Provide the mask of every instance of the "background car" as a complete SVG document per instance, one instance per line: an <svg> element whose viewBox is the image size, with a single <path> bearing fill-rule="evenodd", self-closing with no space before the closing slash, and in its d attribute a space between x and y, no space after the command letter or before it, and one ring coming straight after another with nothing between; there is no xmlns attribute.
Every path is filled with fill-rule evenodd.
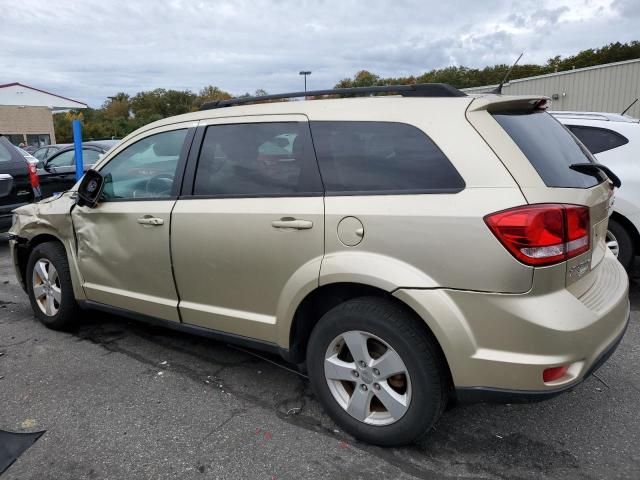
<svg viewBox="0 0 640 480"><path fill-rule="evenodd" d="M38 146L34 145L26 145L24 148L24 150L31 154L37 150L38 148Z"/></svg>
<svg viewBox="0 0 640 480"><path fill-rule="evenodd" d="M72 144L60 150L44 161L39 161L38 166L38 172L41 188L43 199L56 193L65 191L72 187L76 182L75 169L75 149ZM82 144L83 156L84 170L90 169L101 157L105 153L120 141L117 140L106 140L102 141L86 142Z"/></svg>
<svg viewBox="0 0 640 480"><path fill-rule="evenodd" d="M31 202L37 198L37 179L35 165L31 166L20 152L4 137L0 135L0 232L4 232L8 230L11 225L12 215L12 210L26 204Z"/></svg>
<svg viewBox="0 0 640 480"><path fill-rule="evenodd" d="M43 161L47 159L62 149L68 147L73 144L63 143L65 144L57 144L44 146L39 148L33 152L33 156L39 160Z"/></svg>
<svg viewBox="0 0 640 480"><path fill-rule="evenodd" d="M640 120L619 114L586 112L551 112L555 117L568 128L586 146L599 162L611 168L622 180L622 186L616 193L613 213L610 218L607 236L607 244L628 271L632 268L635 257L640 251L640 167L637 162L640 157Z"/></svg>

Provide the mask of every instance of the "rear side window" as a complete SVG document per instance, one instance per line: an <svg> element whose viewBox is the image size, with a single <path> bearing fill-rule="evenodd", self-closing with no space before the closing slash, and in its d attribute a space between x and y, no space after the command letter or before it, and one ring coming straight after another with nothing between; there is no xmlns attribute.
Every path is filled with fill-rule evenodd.
<svg viewBox="0 0 640 480"><path fill-rule="evenodd" d="M614 131L608 129L596 127L573 125L566 125L571 131L588 149L592 154L596 154L617 148L630 142L626 137Z"/></svg>
<svg viewBox="0 0 640 480"><path fill-rule="evenodd" d="M11 162L13 158L11 153L12 152L8 149L13 147L9 146L8 148L3 142L0 142L0 163Z"/></svg>
<svg viewBox="0 0 640 480"><path fill-rule="evenodd" d="M396 122L318 121L311 123L314 144L322 177L327 193L340 194L454 193L463 189L465 184L462 178L448 159L432 140L423 132L414 126Z"/></svg>
<svg viewBox="0 0 640 480"><path fill-rule="evenodd" d="M194 195L201 196L284 196L322 192L322 186L313 150L308 124L304 122L275 122L271 123L256 123L217 125L207 127L201 150L195 176Z"/></svg>
<svg viewBox="0 0 640 480"><path fill-rule="evenodd" d="M531 163L543 181L549 187L566 188L589 188L601 183L603 177L596 173L592 175L578 172L569 168L572 164L592 162L592 156L584 147L577 142L571 133L549 114L543 111L532 112L508 112L491 114L518 146Z"/></svg>

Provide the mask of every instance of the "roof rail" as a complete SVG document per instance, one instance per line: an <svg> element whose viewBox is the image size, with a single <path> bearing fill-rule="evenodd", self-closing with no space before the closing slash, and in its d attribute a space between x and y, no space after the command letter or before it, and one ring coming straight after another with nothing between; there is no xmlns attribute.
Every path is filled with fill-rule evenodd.
<svg viewBox="0 0 640 480"><path fill-rule="evenodd" d="M392 93L407 97L462 97L467 96L465 93L447 84L439 83L422 83L424 84L401 85L393 85L366 87L342 88L285 93L260 96L245 97L241 97L204 103L199 110L205 110L231 106L252 103L291 98L306 97L329 95L369 95L379 93Z"/></svg>

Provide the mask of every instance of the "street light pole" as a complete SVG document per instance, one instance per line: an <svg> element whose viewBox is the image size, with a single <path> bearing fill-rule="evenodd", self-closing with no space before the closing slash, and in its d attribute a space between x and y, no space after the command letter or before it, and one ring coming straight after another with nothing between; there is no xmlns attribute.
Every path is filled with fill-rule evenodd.
<svg viewBox="0 0 640 480"><path fill-rule="evenodd" d="M311 74L313 72L309 71L300 71L299 74L300 75L304 76L304 90L306 93L307 89L307 76Z"/></svg>

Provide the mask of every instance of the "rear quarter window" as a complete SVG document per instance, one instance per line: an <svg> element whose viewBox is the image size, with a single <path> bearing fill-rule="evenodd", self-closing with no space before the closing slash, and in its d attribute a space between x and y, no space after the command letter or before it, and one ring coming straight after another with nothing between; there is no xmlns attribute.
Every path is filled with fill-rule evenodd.
<svg viewBox="0 0 640 480"><path fill-rule="evenodd" d="M614 131L605 128L577 125L567 125L567 127L587 148L593 155L620 147L630 142L626 137Z"/></svg>
<svg viewBox="0 0 640 480"><path fill-rule="evenodd" d="M3 143L0 143L0 163L7 163L12 161L13 159L11 152L11 151L8 149L12 147L7 148Z"/></svg>
<svg viewBox="0 0 640 480"><path fill-rule="evenodd" d="M328 121L316 121L311 123L314 144L320 169L326 192L330 194L389 194L432 193L455 193L461 191L465 186L464 180L438 146L423 132L412 125L394 122Z"/></svg>
<svg viewBox="0 0 640 480"><path fill-rule="evenodd" d="M593 162L593 157L575 138L567 129L549 114L544 111L535 111L531 112L492 112L494 118L517 145L531 163L543 181L549 187L564 188L589 188L599 184L603 181L603 177L597 173L591 174L582 173L569 168L573 164Z"/></svg>

